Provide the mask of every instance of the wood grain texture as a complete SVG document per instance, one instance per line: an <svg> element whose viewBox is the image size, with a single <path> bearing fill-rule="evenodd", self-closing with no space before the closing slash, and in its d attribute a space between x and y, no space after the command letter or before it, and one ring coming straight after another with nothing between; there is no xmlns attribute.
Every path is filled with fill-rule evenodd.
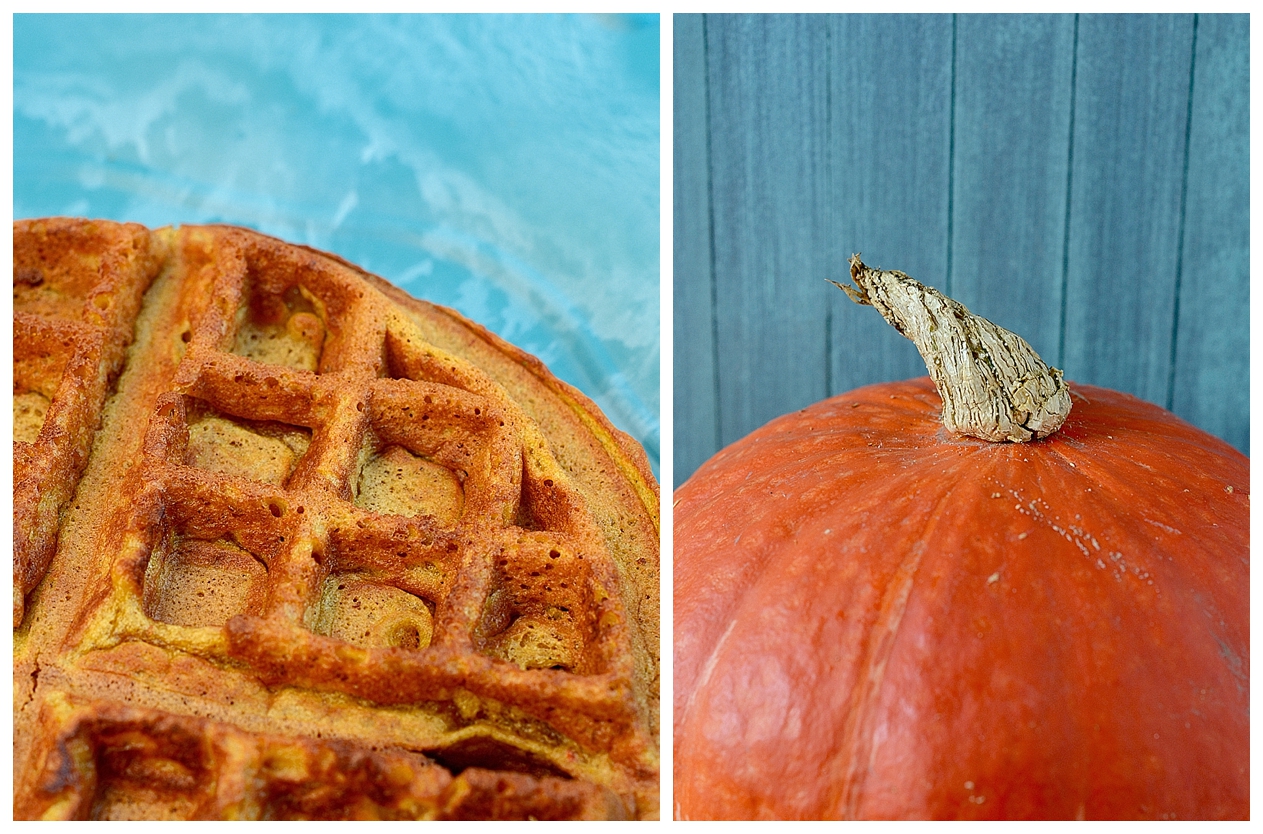
<svg viewBox="0 0 1263 834"><path fill-rule="evenodd" d="M673 305L678 312L673 319L673 435L673 463L675 471L692 472L719 446L717 415L713 293L714 286L711 259L710 196L704 22L701 15L675 15L674 32L673 152L674 156L673 203L674 274Z"/></svg>
<svg viewBox="0 0 1263 834"><path fill-rule="evenodd" d="M1249 87L1249 18L1245 15L1201 15L1198 20L1195 56L1180 288L1170 407L1176 414L1227 440L1245 453L1249 453L1249 102L1243 93Z"/></svg>
<svg viewBox="0 0 1263 834"><path fill-rule="evenodd" d="M1074 47L1074 17L1061 15L963 15L958 18L954 148L952 269L950 295L974 312L1022 335L1048 363L1059 364L1060 321Z"/></svg>
<svg viewBox="0 0 1263 834"><path fill-rule="evenodd" d="M816 16L715 16L707 22L717 327L720 442L730 443L777 415L825 398L826 308L821 302L825 279L836 269L823 258L831 231L824 208L827 198L827 31Z"/></svg>
<svg viewBox="0 0 1263 834"><path fill-rule="evenodd" d="M836 280L846 281L848 256L859 252L871 266L900 270L942 287L947 270L949 156L951 136L952 20L950 15L846 15L829 18L831 90L829 152L833 181L829 188L826 259ZM925 373L925 366L913 346L871 311L855 306L832 286L821 286L822 301L831 312L829 394L838 393L878 381L907 378Z"/></svg>
<svg viewBox="0 0 1263 834"><path fill-rule="evenodd" d="M1067 279L1064 368L1068 379L1106 386L1161 404L1166 402L1175 298L1193 24L1192 15L1087 15L1080 17Z"/></svg>
<svg viewBox="0 0 1263 834"><path fill-rule="evenodd" d="M702 460L775 416L869 382L921 375L925 369L911 344L821 279L844 277L846 257L857 251L872 266L900 270L957 298L975 312L1019 333L1073 381L1110 386L1161 404L1248 452L1248 17L1203 15L1045 16L840 15L801 17L705 16L705 63L677 60L677 95L693 103L706 90L708 142L690 137L694 163L676 163L677 219L677 276L702 276L704 255L715 283L714 306L699 286L676 287L676 485ZM683 44L704 22L677 15L676 34ZM685 225L708 230L707 250L682 238ZM677 103L677 126L696 128ZM700 196L708 186L710 215L702 215Z"/></svg>

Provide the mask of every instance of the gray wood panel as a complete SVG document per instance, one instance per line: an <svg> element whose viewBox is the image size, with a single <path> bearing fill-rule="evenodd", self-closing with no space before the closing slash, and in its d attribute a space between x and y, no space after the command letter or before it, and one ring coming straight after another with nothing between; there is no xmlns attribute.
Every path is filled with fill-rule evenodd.
<svg viewBox="0 0 1263 834"><path fill-rule="evenodd" d="M1197 28L1181 274L1171 408L1177 414L1249 453L1249 102L1241 93L1249 87L1249 18L1245 15L1200 15Z"/></svg>
<svg viewBox="0 0 1263 834"><path fill-rule="evenodd" d="M673 306L679 313L673 318L673 457L674 472L692 473L720 445L716 406L717 382L715 360L713 292L711 257L710 199L704 21L701 15L675 15L674 34L673 152L674 156L673 203L674 276Z"/></svg>
<svg viewBox="0 0 1263 834"><path fill-rule="evenodd" d="M1045 360L1058 366L1059 356L1075 29L1072 15L963 15L958 19L953 190L952 296L978 314L1024 336Z"/></svg>
<svg viewBox="0 0 1263 834"><path fill-rule="evenodd" d="M1128 392L1155 403L1166 402L1171 354L1193 26L1192 15L1087 15L1080 17L1073 151L1064 358L1066 377Z"/></svg>
<svg viewBox="0 0 1263 834"><path fill-rule="evenodd" d="M821 287L833 270L820 254L827 248L828 224L822 207L827 197L827 30L816 16L715 16L707 19L707 37L710 105L711 167L721 444L730 443L776 416L820 400L826 395L826 306L821 303Z"/></svg>
<svg viewBox="0 0 1263 834"><path fill-rule="evenodd" d="M846 256L860 250L870 264L901 270L953 294L976 311L1023 334L1071 379L1121 389L1167 407L1248 452L1248 17L1203 15L961 16L848 15L800 17L705 16L704 65L696 58L698 21L677 15L677 130L705 130L707 139L677 136L676 277L700 283L675 289L677 371L674 481L678 486L705 457L778 415L864 383L924 374L915 350L868 309L855 306L822 279L844 277ZM680 107L695 108L704 89L710 122L683 119ZM685 227L707 243L682 240Z"/></svg>
<svg viewBox="0 0 1263 834"><path fill-rule="evenodd" d="M950 15L848 15L829 18L831 93L829 149L833 179L829 187L829 216L825 217L827 249L821 254L835 280L846 282L849 255L859 252L869 265L901 270L928 284L943 287L947 272L948 194L951 131L952 19ZM831 316L829 394L840 393L862 385L925 374L925 367L913 344L893 330L873 308L856 305L832 285L818 287Z"/></svg>

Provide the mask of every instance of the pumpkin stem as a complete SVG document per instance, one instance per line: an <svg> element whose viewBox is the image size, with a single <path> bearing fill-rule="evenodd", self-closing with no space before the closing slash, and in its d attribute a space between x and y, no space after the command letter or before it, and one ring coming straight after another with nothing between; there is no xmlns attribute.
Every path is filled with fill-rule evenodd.
<svg viewBox="0 0 1263 834"><path fill-rule="evenodd" d="M1071 410L1071 400L1060 370L1047 366L1024 339L968 311L963 305L901 272L876 270L865 266L857 253L850 258L850 275L856 287L833 282L855 302L874 306L895 329L915 343L943 400L942 420L947 430L992 441L1024 442L1049 436L1059 429Z"/></svg>

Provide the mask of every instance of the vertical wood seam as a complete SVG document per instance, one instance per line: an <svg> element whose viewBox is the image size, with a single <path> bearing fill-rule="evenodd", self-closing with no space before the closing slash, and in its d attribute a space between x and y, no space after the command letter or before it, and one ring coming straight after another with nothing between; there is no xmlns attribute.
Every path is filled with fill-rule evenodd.
<svg viewBox="0 0 1263 834"><path fill-rule="evenodd" d="M715 450L722 448L722 404L720 379L719 342L715 240L714 181L714 159L712 148L710 71L708 27L709 15L703 14L701 18L702 26L703 66L703 91L705 99L706 179L708 226L708 272L711 308L710 315L712 366L713 430L714 434L711 448Z"/></svg>
<svg viewBox="0 0 1263 834"><path fill-rule="evenodd" d="M1077 12L1074 17L1074 28L1072 42L1072 58L1070 88L1065 206L1063 236L1063 256L1058 344L1058 354L1054 366L1064 369L1065 353L1065 343L1068 303L1068 280L1073 174L1073 155L1075 136L1075 116L1077 85L1077 58L1079 31L1079 16Z"/></svg>
<svg viewBox="0 0 1263 834"><path fill-rule="evenodd" d="M957 14L953 13L952 22L951 72L949 114L949 146L947 198L946 249L946 272L944 282L944 293L950 297L952 293L954 181L955 159L955 137L957 49Z"/></svg>
<svg viewBox="0 0 1263 834"><path fill-rule="evenodd" d="M1173 405L1182 276L1187 195L1190 157L1190 150L1196 58L1196 49L1199 15L1194 13L1192 22L1193 26L1190 53L1190 65L1183 158L1183 163L1177 236L1177 247L1168 374L1165 407L1169 410L1173 410Z"/></svg>
<svg viewBox="0 0 1263 834"><path fill-rule="evenodd" d="M825 205L832 205L830 199L834 193L832 156L833 142L832 104L833 78L835 71L832 55L832 25L827 25L825 29L826 97L824 150L824 158L826 190ZM826 297L825 306L825 397L833 396L834 392L832 353L832 334L834 301L833 297ZM826 221L832 221L833 217L829 216ZM827 233L830 223L826 222Z"/></svg>

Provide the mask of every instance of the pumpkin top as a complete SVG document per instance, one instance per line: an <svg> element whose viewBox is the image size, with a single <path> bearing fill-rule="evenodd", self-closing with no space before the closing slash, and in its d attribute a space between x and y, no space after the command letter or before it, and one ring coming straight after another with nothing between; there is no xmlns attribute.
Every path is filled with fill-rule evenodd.
<svg viewBox="0 0 1263 834"><path fill-rule="evenodd" d="M949 435L936 420L942 405L928 378L863 387L778 418L719 452L674 493L674 797L679 818L1182 818L1249 817L1249 460L1222 441L1133 396L1077 383L1074 412L1056 435L1038 443L996 443Z"/></svg>
<svg viewBox="0 0 1263 834"><path fill-rule="evenodd" d="M894 328L914 342L943 401L942 420L947 430L991 441L1024 442L1049 436L1060 429L1071 409L1071 399L1060 370L1048 366L1022 337L972 313L960 303L898 271L869 269L856 253L850 257L850 276L856 287L833 282L855 302L874 306Z"/></svg>

